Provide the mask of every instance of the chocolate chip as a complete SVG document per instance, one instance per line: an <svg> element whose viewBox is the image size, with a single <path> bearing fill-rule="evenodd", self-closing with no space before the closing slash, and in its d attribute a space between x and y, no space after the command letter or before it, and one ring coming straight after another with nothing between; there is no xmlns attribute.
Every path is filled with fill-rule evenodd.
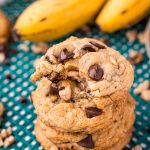
<svg viewBox="0 0 150 150"><path fill-rule="evenodd" d="M90 43L99 49L105 49L105 46L102 45L94 41L90 41L89 43Z"/></svg>
<svg viewBox="0 0 150 150"><path fill-rule="evenodd" d="M92 139L92 136L89 134L86 138L81 140L82 141L77 142L77 144L83 147L90 148L94 148L94 143Z"/></svg>
<svg viewBox="0 0 150 150"><path fill-rule="evenodd" d="M45 60L49 62L50 62L50 60L49 56L45 56Z"/></svg>
<svg viewBox="0 0 150 150"><path fill-rule="evenodd" d="M100 68L100 66L96 64L91 66L90 67L88 71L88 74L90 78L96 81L100 81L98 80L102 79L104 72L102 68Z"/></svg>
<svg viewBox="0 0 150 150"><path fill-rule="evenodd" d="M20 102L23 103L27 102L27 98L24 96L23 95L20 99Z"/></svg>
<svg viewBox="0 0 150 150"><path fill-rule="evenodd" d="M62 49L59 56L58 57L58 62L62 62L61 63L68 60L68 59L73 58L74 54L74 53L68 51L67 48L63 48L65 49Z"/></svg>
<svg viewBox="0 0 150 150"><path fill-rule="evenodd" d="M85 109L86 115L88 118L92 118L98 116L102 114L102 110L95 107L88 107L86 108Z"/></svg>
<svg viewBox="0 0 150 150"><path fill-rule="evenodd" d="M50 89L50 94L53 95L57 95L58 93L58 88L51 84Z"/></svg>
<svg viewBox="0 0 150 150"><path fill-rule="evenodd" d="M150 135L150 126L147 127L147 131Z"/></svg>
<svg viewBox="0 0 150 150"><path fill-rule="evenodd" d="M5 78L11 80L12 79L12 75L10 73L6 73L8 74L5 74Z"/></svg>
<svg viewBox="0 0 150 150"><path fill-rule="evenodd" d="M84 45L83 45L81 49L89 52L96 52L96 50L92 45L88 44Z"/></svg>

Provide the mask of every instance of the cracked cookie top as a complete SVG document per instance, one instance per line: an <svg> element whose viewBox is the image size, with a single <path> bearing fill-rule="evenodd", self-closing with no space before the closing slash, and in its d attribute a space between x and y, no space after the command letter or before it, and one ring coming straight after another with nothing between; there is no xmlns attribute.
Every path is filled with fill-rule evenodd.
<svg viewBox="0 0 150 150"><path fill-rule="evenodd" d="M47 53L42 57L39 64L36 69L35 73L31 76L31 80L34 82L39 79L45 77L51 81L51 82L56 83L61 80L73 80L83 86L85 92L88 93L89 97L99 97L109 95L117 91L122 90L128 91L133 83L134 75L132 67L126 59L118 52L107 46L103 43L95 39L87 38L82 38L82 39L74 37L70 37L70 38L63 42L55 45L48 49ZM63 91L64 89L69 91L69 88L67 89L63 88L66 86L68 87L71 86L67 83L62 82L61 85L66 84L63 87L61 90ZM58 88L54 84L52 92L58 92ZM61 97L67 100L70 96L64 98L63 93L60 93Z"/></svg>

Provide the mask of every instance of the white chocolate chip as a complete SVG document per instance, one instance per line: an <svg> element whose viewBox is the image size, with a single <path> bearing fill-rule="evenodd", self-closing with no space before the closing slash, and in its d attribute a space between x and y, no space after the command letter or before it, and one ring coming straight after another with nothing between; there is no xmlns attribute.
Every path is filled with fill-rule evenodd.
<svg viewBox="0 0 150 150"><path fill-rule="evenodd" d="M62 99L66 101L71 100L72 94L71 85L69 81L64 80L59 82L60 86L59 84L60 91L59 89L59 95Z"/></svg>
<svg viewBox="0 0 150 150"><path fill-rule="evenodd" d="M13 144L15 141L15 140L14 136L10 136L6 138L4 142L4 147L6 148Z"/></svg>
<svg viewBox="0 0 150 150"><path fill-rule="evenodd" d="M142 98L146 101L150 101L150 90L145 90L141 92L141 98Z"/></svg>
<svg viewBox="0 0 150 150"><path fill-rule="evenodd" d="M137 94L141 93L143 91L148 89L150 85L150 82L147 80L145 80L145 81L139 84L137 88L134 89L134 93Z"/></svg>

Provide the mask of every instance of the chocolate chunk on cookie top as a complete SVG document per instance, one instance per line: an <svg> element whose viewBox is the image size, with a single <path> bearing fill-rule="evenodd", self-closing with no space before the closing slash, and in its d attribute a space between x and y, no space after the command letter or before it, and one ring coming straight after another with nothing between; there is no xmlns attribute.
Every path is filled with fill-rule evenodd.
<svg viewBox="0 0 150 150"><path fill-rule="evenodd" d="M85 91L90 91L90 95L96 97L105 96L111 94L115 92L123 89L127 91L129 90L133 82L133 70L130 64L120 53L113 49L107 46L103 43L95 39L87 38L81 38L71 37L65 41L54 46L49 49L45 55L41 59L40 64L36 67L36 71L31 77L31 79L34 83L37 79L41 79L42 77L46 77L53 82L53 80L57 81L61 79L68 79L75 80L80 83L84 83L85 87ZM52 78L55 74L54 79ZM59 73L59 77L57 76Z"/></svg>
<svg viewBox="0 0 150 150"><path fill-rule="evenodd" d="M90 149L94 148L94 143L92 139L92 136L90 134L84 139L83 139L77 143L79 145L83 147L90 148L92 148Z"/></svg>
<svg viewBox="0 0 150 150"><path fill-rule="evenodd" d="M102 110L95 107L87 107L86 109L85 107L86 116L89 118L91 118L101 115L102 111Z"/></svg>
<svg viewBox="0 0 150 150"><path fill-rule="evenodd" d="M100 66L96 64L91 66L90 67L88 71L88 74L90 78L96 81L100 81L98 80L102 79L102 77L104 73L102 68L100 68Z"/></svg>
<svg viewBox="0 0 150 150"><path fill-rule="evenodd" d="M72 58L73 58L74 54L73 53L68 51L67 48L63 48L65 49L62 49L58 57L58 62L63 62L68 60Z"/></svg>

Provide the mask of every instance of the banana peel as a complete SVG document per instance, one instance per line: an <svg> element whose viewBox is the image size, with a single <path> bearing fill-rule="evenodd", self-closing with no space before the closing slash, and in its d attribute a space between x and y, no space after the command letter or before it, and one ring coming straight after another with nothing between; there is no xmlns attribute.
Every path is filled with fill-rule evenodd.
<svg viewBox="0 0 150 150"><path fill-rule="evenodd" d="M104 6L102 10L96 19L96 22L102 31L110 33L125 28L134 24L140 21L150 10L150 0L109 0Z"/></svg>
<svg viewBox="0 0 150 150"><path fill-rule="evenodd" d="M15 25L14 30L15 32L21 40L42 41L47 41L56 39L61 37L75 30L86 23L93 19L98 12L101 7L106 0L38 0L40 1L36 1L27 8L25 10L18 19Z"/></svg>
<svg viewBox="0 0 150 150"><path fill-rule="evenodd" d="M8 42L10 35L10 27L11 29L10 25L10 21L9 20L2 10L0 10L0 45L2 45L8 43Z"/></svg>

